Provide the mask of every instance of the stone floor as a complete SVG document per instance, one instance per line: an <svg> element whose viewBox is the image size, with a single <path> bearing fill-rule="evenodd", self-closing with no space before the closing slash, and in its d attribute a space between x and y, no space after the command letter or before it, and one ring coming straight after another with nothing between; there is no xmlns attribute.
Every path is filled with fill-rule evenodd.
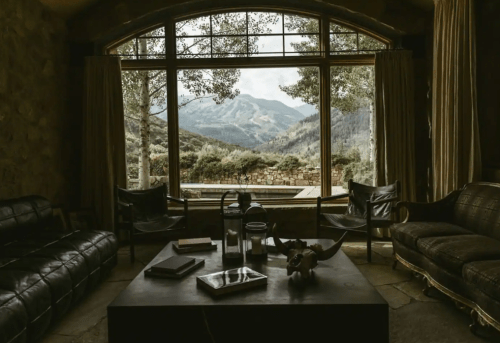
<svg viewBox="0 0 500 343"><path fill-rule="evenodd" d="M399 264L396 270L392 270L392 243L380 241L373 242L373 260L370 264L366 262L366 242L344 242L342 249L358 267L365 276L388 302L390 307L390 343L453 343L500 342L500 333L490 328L480 328L476 337L468 330L469 314L455 307L454 303L436 290L430 291L430 297L424 296L421 291L424 286L423 281L413 275L410 271ZM131 264L126 246L119 250L118 263L109 278L75 307L58 323L51 328L41 341L43 343L107 343L107 328L106 307L164 246L166 242L142 243L136 247L136 262Z"/></svg>

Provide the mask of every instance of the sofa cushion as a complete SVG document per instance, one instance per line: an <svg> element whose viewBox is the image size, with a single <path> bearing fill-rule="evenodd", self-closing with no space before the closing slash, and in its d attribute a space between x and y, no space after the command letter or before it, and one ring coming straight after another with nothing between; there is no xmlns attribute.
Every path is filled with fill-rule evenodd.
<svg viewBox="0 0 500 343"><path fill-rule="evenodd" d="M20 198L0 201L0 241L5 243L18 237L23 236L37 229L45 227L52 220L52 208L50 202L45 198L38 196L27 196Z"/></svg>
<svg viewBox="0 0 500 343"><path fill-rule="evenodd" d="M22 303L27 315L28 320L27 325L29 340L34 341L38 339L48 327L52 318L51 294L49 286L38 273L24 270L10 270L3 267L0 271L0 289L15 293Z"/></svg>
<svg viewBox="0 0 500 343"><path fill-rule="evenodd" d="M11 342L15 343L20 342L26 342L27 338L27 330L28 316L24 305L20 298L14 292L0 289L0 342Z"/></svg>
<svg viewBox="0 0 500 343"><path fill-rule="evenodd" d="M488 295L500 301L500 260L489 260L487 261L478 261L465 264L462 272L464 280L483 292Z"/></svg>
<svg viewBox="0 0 500 343"><path fill-rule="evenodd" d="M462 268L465 263L477 261L500 259L500 242L494 239L485 236L477 235L459 235L457 236L431 237L421 238L417 241L417 248L422 253L437 264L460 275L462 274Z"/></svg>
<svg viewBox="0 0 500 343"><path fill-rule="evenodd" d="M455 203L453 214L453 222L458 225L466 229L473 231L478 234L494 238L500 240L500 185L487 183L470 183L463 189Z"/></svg>
<svg viewBox="0 0 500 343"><path fill-rule="evenodd" d="M393 238L411 248L417 249L417 242L420 238L435 237L458 235L469 235L474 233L459 226L444 222L408 222L406 223L400 223L394 224L390 229Z"/></svg>

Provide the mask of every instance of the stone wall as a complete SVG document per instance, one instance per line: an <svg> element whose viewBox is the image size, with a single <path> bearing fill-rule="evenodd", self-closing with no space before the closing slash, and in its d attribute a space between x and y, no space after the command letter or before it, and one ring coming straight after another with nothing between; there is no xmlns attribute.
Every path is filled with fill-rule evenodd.
<svg viewBox="0 0 500 343"><path fill-rule="evenodd" d="M73 192L78 189L79 181L73 176L78 174L78 163L74 160L75 135L70 132L71 113L67 107L66 90L68 86L68 65L67 31L65 22L51 14L38 0L2 0L0 8L0 178L0 199L16 197L32 194L38 194L46 197L54 203L67 204L70 199L74 199Z"/></svg>
<svg viewBox="0 0 500 343"><path fill-rule="evenodd" d="M320 173L320 168L313 168L301 167L291 171L281 171L274 167L270 167L268 168L259 170L248 174L249 178L248 183L252 185L274 185L297 186L321 186ZM238 184L237 174L232 174L234 175L224 178L220 178L216 180L207 179L199 180L199 182L206 184ZM341 185L342 170L342 166L336 166L331 170L332 182L332 186L337 186ZM188 175L190 170L181 170L181 178L182 182L189 182Z"/></svg>

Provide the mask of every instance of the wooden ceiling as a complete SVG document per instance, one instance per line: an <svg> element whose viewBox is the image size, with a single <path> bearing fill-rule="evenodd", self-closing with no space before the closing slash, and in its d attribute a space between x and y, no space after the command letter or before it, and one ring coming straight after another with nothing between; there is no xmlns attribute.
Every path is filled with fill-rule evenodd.
<svg viewBox="0 0 500 343"><path fill-rule="evenodd" d="M38 0L43 4L63 18L68 19L81 12L98 2L107 1L105 0L70 0L72 1L64 0ZM433 9L434 5L433 0L391 0L394 1L398 1L405 2L425 11L429 11ZM368 1L373 1L371 0L365 0Z"/></svg>

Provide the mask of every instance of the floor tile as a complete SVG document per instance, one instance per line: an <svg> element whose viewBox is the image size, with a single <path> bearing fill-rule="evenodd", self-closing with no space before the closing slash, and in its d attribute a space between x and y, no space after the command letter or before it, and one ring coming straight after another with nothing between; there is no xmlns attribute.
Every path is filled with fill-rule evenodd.
<svg viewBox="0 0 500 343"><path fill-rule="evenodd" d="M107 315L107 305L131 282L127 281L121 282L104 282L95 290L89 294L68 313L64 317L50 332L54 334L71 335L80 335L101 321Z"/></svg>
<svg viewBox="0 0 500 343"><path fill-rule="evenodd" d="M365 264L356 266L361 272L368 280L373 286L387 285L411 280L412 276L411 272L407 270L403 270L399 269L393 270L390 265L383 265L373 263L369 264Z"/></svg>
<svg viewBox="0 0 500 343"><path fill-rule="evenodd" d="M396 309L406 305L410 303L411 299L409 296L395 288L391 285L383 285L381 286L377 286L375 287L377 290L388 303L392 309Z"/></svg>

